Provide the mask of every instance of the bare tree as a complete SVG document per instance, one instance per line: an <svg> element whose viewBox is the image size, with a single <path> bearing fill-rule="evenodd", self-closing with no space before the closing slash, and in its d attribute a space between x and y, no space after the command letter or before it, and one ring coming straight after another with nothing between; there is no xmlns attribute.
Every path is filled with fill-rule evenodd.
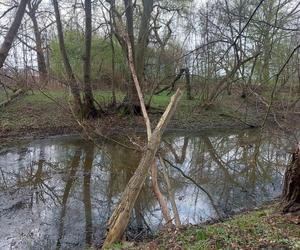
<svg viewBox="0 0 300 250"><path fill-rule="evenodd" d="M83 63L84 85L84 106L85 111L84 112L85 117L95 117L97 113L97 111L95 107L91 83L91 56L92 34L92 17L91 0L85 0L85 51Z"/></svg>
<svg viewBox="0 0 300 250"><path fill-rule="evenodd" d="M147 131L148 140L146 149L134 174L128 183L124 191L120 202L111 217L108 223L109 229L103 247L104 249L117 241L121 239L128 224L130 216L137 198L141 190L146 178L148 172L153 165L156 153L158 151L162 135L167 125L175 111L181 97L182 92L179 88L171 100L169 104L153 132L152 134L151 124L146 109L144 99L137 76L134 63L133 51L129 35L125 33L123 36L127 46L128 54L128 62L139 99ZM168 217L167 213L165 217Z"/></svg>
<svg viewBox="0 0 300 250"><path fill-rule="evenodd" d="M35 48L37 56L37 61L39 74L41 83L46 84L47 82L47 75L48 75L45 57L43 49L43 46L41 34L39 27L38 21L36 15L36 13L40 4L42 0L38 0L34 1L30 0L28 4L28 9L29 11L27 12L31 20L33 25L33 29L35 37L36 48Z"/></svg>
<svg viewBox="0 0 300 250"><path fill-rule="evenodd" d="M56 20L57 32L59 43L60 50L65 70L67 75L68 81L69 86L74 99L74 105L75 113L80 115L81 117L83 114L83 107L80 95L80 90L79 86L77 82L71 66L66 49L64 39L63 29L60 15L59 6L57 0L52 0L53 3Z"/></svg>
<svg viewBox="0 0 300 250"><path fill-rule="evenodd" d="M0 69L2 68L6 58L7 58L9 51L16 36L23 17L25 12L26 6L28 4L29 0L21 0L14 19L8 31L0 48Z"/></svg>

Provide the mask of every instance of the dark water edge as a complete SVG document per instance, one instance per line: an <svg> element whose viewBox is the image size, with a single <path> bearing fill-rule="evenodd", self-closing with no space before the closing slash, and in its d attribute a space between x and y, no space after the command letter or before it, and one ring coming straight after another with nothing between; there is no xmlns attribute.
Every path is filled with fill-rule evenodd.
<svg viewBox="0 0 300 250"><path fill-rule="evenodd" d="M98 246L102 242L106 228L106 223L139 161L140 154L109 142L103 142L100 149L78 136L60 136L44 139L19 141L0 150L0 221L2 226L0 230L0 249L67 249L83 249L90 245ZM181 170L209 193L212 199L177 170L167 164L169 177L174 191L182 224L196 224L217 218L217 214L225 216L247 209L254 208L280 195L283 174L290 157L289 153L292 148L291 139L283 135L263 134L260 141L260 130L206 130L194 133L183 131L167 132L161 146L164 157ZM148 178L134 209L127 235L129 239L138 239L150 235L164 224L158 204L151 190L150 179ZM169 196L161 170L159 175L160 187L165 196Z"/></svg>

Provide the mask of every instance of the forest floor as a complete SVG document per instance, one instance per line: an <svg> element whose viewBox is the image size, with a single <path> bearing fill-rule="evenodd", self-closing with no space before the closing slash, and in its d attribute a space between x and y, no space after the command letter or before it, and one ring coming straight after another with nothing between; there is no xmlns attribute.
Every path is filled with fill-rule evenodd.
<svg viewBox="0 0 300 250"><path fill-rule="evenodd" d="M5 139L10 139L24 137L42 137L52 135L79 133L82 129L69 111L68 94L62 90L48 91L42 92L38 91L30 92L26 95L19 98L6 107L0 110L0 138ZM260 126L264 120L267 108L257 100L248 98L248 99L241 98L239 92L231 95L225 94L213 105L208 108L201 107L201 102L200 97L195 96L192 101L187 101L184 95L177 111L167 129L199 131L205 129L224 128L235 129ZM143 118L138 116L132 117L114 112L110 112L97 119L93 120L90 124L102 129L106 134L111 132L133 130L144 130L144 125ZM163 93L152 98L150 114L151 120L157 121L171 97ZM111 100L111 93L108 91L97 91L95 97L98 103L103 107L109 106ZM288 125L296 123L300 120L300 113L292 117L293 121L287 120ZM124 95L118 92L117 99L120 103ZM4 93L0 93L0 102L5 98ZM281 115L276 119L281 120ZM146 95L146 102L148 98Z"/></svg>
<svg viewBox="0 0 300 250"><path fill-rule="evenodd" d="M189 249L202 250L215 249L300 249L300 214L292 214L282 215L276 211L276 205L272 204L253 211L246 212L220 222L212 222L196 226L190 226L175 230L166 229L158 233L154 239L137 243L138 242L126 242L114 245L111 249L152 250L156 250L172 249L176 250Z"/></svg>

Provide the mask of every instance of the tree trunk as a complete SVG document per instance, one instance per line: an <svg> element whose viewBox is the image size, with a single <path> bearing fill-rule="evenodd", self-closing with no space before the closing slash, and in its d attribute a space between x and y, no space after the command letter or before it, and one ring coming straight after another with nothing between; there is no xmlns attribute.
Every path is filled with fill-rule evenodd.
<svg viewBox="0 0 300 250"><path fill-rule="evenodd" d="M125 109L125 111L134 114L141 114L141 110L138 95L132 78L130 79L128 83L127 90L127 94L124 99L122 107L123 106ZM133 5L132 0L124 0L125 13L126 17L126 27L128 35L128 38L131 45L133 57L134 59L135 57L134 29L133 22ZM128 50L125 42L123 45L124 55L125 53L128 61Z"/></svg>
<svg viewBox="0 0 300 250"><path fill-rule="evenodd" d="M145 56L146 49L148 41L149 33L149 25L153 8L153 0L143 0L143 12L139 29L139 33L138 40L136 46L134 40L133 5L132 0L124 0L125 11L126 19L126 26L129 39L131 44L134 61L135 66L138 79L142 89L144 80ZM126 111L133 114L141 114L141 109L138 96L133 79L131 79L128 84L127 89L127 94L123 102L123 107L125 107ZM127 53L127 59L128 57L128 51L126 46L126 42L121 44L125 54Z"/></svg>
<svg viewBox="0 0 300 250"><path fill-rule="evenodd" d="M42 41L41 34L39 30L39 28L36 16L36 9L38 8L38 4L40 3L39 1L37 5L33 6L32 7L30 3L28 3L28 7L29 11L28 14L31 19L33 26L34 33L35 37L37 58L38 68L40 81L43 85L47 84L47 79L48 79L47 75L48 75L45 57L43 51Z"/></svg>
<svg viewBox="0 0 300 250"><path fill-rule="evenodd" d="M299 143L298 147L293 155L291 163L289 165L286 170L284 179L284 183L281 206L282 204L282 210L284 213L297 211L300 210L300 145Z"/></svg>
<svg viewBox="0 0 300 250"><path fill-rule="evenodd" d="M82 104L80 94L80 90L73 72L71 67L67 53L65 46L62 23L60 16L59 8L57 0L52 0L54 6L54 10L56 19L57 29L59 44L60 51L64 66L67 76L70 89L74 99L74 103L75 113L80 115L81 117L82 113Z"/></svg>
<svg viewBox="0 0 300 250"><path fill-rule="evenodd" d="M121 239L127 227L132 210L134 206L136 200L145 181L148 172L153 163L155 156L160 144L161 137L170 119L175 111L180 99L182 95L182 90L177 90L176 94L172 97L170 102L153 133L150 137L148 142L146 151L145 151L139 164L134 174L131 178L124 191L120 202L118 206L115 210L110 219L108 223L108 232L103 247L104 248L108 247Z"/></svg>
<svg viewBox="0 0 300 250"><path fill-rule="evenodd" d="M21 0L14 19L5 37L0 49L0 69L2 68L5 61L8 55L10 49L15 38L20 25L25 12L26 6L29 1L30 0Z"/></svg>
<svg viewBox="0 0 300 250"><path fill-rule="evenodd" d="M145 58L149 35L149 28L150 24L151 14L153 10L153 0L143 0L143 12L139 29L139 34L137 43L136 48L136 56L135 60L137 75L139 81L142 87L144 86L145 70Z"/></svg>
<svg viewBox="0 0 300 250"><path fill-rule="evenodd" d="M92 19L91 0L85 0L85 21L86 19L85 26L85 53L83 62L84 80L84 116L87 118L91 117L95 117L97 113L97 111L94 104L94 99L92 91L91 82L91 55L92 33Z"/></svg>
<svg viewBox="0 0 300 250"><path fill-rule="evenodd" d="M114 38L113 20L112 16L113 14L113 8L111 5L110 12L110 33L109 38L110 36L110 42L112 54L111 55L111 65L112 73L111 80L112 98L112 104L114 108L116 105L116 99L115 82L115 50L114 41L113 36Z"/></svg>

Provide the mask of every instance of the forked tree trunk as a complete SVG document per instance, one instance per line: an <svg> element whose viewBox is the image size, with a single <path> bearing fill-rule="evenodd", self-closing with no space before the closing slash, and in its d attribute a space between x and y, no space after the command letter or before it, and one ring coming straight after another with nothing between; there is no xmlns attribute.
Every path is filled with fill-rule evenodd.
<svg viewBox="0 0 300 250"><path fill-rule="evenodd" d="M126 27L128 35L128 40L130 41L132 48L133 61L136 69L136 74L141 87L143 87L145 66L145 58L149 35L150 31L150 26L151 14L153 10L153 0L142 0L143 10L139 27L139 33L138 38L135 44L134 27L134 6L132 0L123 0L125 9L126 21ZM135 86L134 79L128 82L127 90L127 94L125 97L121 108L125 108L126 112L138 115L142 114L138 95ZM128 50L126 45L127 41L121 41L120 43L124 52L128 60Z"/></svg>
<svg viewBox="0 0 300 250"><path fill-rule="evenodd" d="M297 211L300 210L300 144L299 144L294 154L293 155L291 163L289 165L286 170L284 180L284 184L281 205L282 203L282 210L284 213Z"/></svg>
<svg viewBox="0 0 300 250"><path fill-rule="evenodd" d="M115 210L110 219L108 223L108 232L103 247L103 249L120 240L121 239L128 224L130 216L136 200L145 181L147 175L152 165L155 158L155 155L159 147L162 135L170 119L175 111L180 99L182 95L182 91L178 89L175 95L172 97L170 102L153 133L150 137L148 142L146 151L144 152L139 164L134 174L131 178L124 191L120 202L118 206Z"/></svg>
<svg viewBox="0 0 300 250"><path fill-rule="evenodd" d="M139 100L145 123L147 130L147 138L148 136L147 146L145 151L134 174L129 181L122 195L121 200L118 206L114 211L108 223L108 232L105 241L103 245L103 249L120 240L122 237L126 229L134 206L137 198L141 190L151 166L153 165L156 153L158 151L162 135L167 125L175 111L182 95L182 90L178 89L172 98L164 113L161 117L156 127L152 133L151 125L148 114L146 110L144 99L137 76L134 61L132 46L128 33L124 35L124 40L127 46L128 56L128 62Z"/></svg>
<svg viewBox="0 0 300 250"><path fill-rule="evenodd" d="M0 69L2 68L5 61L8 55L10 49L15 38L20 25L25 12L26 6L29 1L30 0L21 0L14 19L8 31L0 48Z"/></svg>

